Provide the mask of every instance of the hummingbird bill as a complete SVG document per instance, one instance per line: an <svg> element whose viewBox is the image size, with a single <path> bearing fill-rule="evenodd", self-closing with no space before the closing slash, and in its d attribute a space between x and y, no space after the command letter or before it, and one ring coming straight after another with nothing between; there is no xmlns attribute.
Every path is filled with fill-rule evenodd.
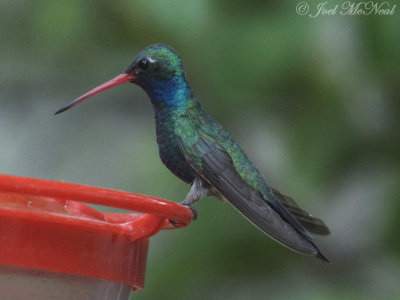
<svg viewBox="0 0 400 300"><path fill-rule="evenodd" d="M231 136L219 123L203 110L198 100L193 93L186 76L181 58L171 47L163 44L155 44L144 48L128 66L124 73L88 92L56 112L56 114L63 112L90 97L111 87L125 83L133 83L144 89L151 101L155 113L156 133L160 157L165 166L176 176L191 186L190 190L182 203L190 207L195 212L192 206L203 196L211 195L228 202L259 229L286 247L303 254L314 256L325 262L329 262L316 245L311 234L327 235L331 232L322 220L313 216L298 206L294 200L268 185L261 173Z"/></svg>

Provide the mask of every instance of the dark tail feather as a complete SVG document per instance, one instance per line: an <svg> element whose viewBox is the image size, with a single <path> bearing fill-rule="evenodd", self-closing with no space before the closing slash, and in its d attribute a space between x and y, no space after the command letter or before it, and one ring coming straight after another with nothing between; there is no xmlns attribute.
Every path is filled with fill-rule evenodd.
<svg viewBox="0 0 400 300"><path fill-rule="evenodd" d="M308 216L296 215L298 214L293 213L294 215L299 221L309 232L320 235L328 235L330 234L330 230L321 219Z"/></svg>
<svg viewBox="0 0 400 300"><path fill-rule="evenodd" d="M321 219L312 217L309 213L299 207L297 204L291 197L284 195L277 190L272 188L274 194L282 203L308 231L315 234L324 235L330 235L330 230L327 226Z"/></svg>

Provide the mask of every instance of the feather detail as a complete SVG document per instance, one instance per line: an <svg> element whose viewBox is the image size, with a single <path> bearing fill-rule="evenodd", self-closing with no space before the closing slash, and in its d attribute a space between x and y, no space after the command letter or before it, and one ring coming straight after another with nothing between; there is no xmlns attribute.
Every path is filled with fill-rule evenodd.
<svg viewBox="0 0 400 300"><path fill-rule="evenodd" d="M257 184L252 184L247 181L241 176L236 168L231 156L222 144L222 142L217 139L223 136L230 138L229 135L219 135L214 136L200 126L196 126L194 122L182 121L177 123L180 132L192 133L184 136L177 134L177 143L182 153L190 166L208 183L256 226L270 236L284 245L294 250L305 254L316 255L319 253L308 232L280 201L272 192L268 187L265 191L261 191L254 188ZM262 178L257 169L249 162L254 178ZM266 199L263 195L269 192L270 197ZM236 151L241 151L238 146ZM262 186L262 182L257 185Z"/></svg>

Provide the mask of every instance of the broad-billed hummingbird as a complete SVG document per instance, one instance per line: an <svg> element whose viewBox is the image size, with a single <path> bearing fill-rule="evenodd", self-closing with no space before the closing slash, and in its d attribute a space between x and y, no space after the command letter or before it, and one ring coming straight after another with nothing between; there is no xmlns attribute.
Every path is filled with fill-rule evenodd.
<svg viewBox="0 0 400 300"><path fill-rule="evenodd" d="M56 112L57 114L106 89L128 82L134 83L143 88L151 99L155 114L156 132L160 158L167 168L180 179L191 185L191 189L182 203L190 207L195 214L192 205L205 195L213 195L230 203L257 227L277 241L291 249L304 254L313 255L325 262L329 262L322 254L313 241L310 233L325 235L330 233L329 229L322 220L313 217L297 205L292 198L284 195L267 184L260 172L230 135L220 124L204 111L188 84L180 56L168 45L156 44L147 47L139 53L122 74L90 91Z"/></svg>

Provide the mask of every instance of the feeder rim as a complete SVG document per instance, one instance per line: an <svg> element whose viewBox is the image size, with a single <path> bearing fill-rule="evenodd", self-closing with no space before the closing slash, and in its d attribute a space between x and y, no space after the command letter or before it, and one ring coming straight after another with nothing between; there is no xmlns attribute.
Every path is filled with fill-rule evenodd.
<svg viewBox="0 0 400 300"><path fill-rule="evenodd" d="M42 196L88 203L129 210L137 212L147 213L152 215L161 216L179 223L181 227L188 225L191 221L193 217L191 210L187 207L178 203L154 197L123 191L72 183L51 180L17 176L13 175L0 174L0 191L4 192Z"/></svg>

